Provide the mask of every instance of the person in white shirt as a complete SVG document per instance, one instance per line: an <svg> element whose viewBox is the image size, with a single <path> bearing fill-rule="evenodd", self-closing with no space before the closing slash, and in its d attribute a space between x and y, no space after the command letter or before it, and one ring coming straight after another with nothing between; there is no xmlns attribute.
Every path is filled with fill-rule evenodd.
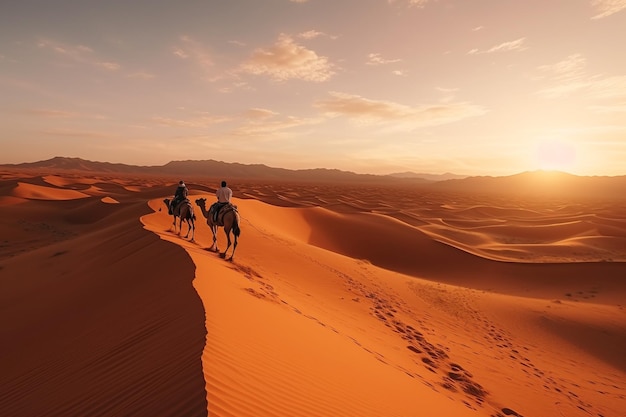
<svg viewBox="0 0 626 417"><path fill-rule="evenodd" d="M226 181L222 181L220 187L216 191L217 202L213 206L213 210L214 222L217 222L218 215L221 208L229 204L232 197L232 191L227 185Z"/></svg>

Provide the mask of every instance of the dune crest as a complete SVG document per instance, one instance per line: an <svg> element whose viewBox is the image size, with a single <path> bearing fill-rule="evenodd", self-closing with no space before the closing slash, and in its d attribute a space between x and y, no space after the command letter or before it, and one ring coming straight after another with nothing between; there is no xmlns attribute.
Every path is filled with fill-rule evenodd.
<svg viewBox="0 0 626 417"><path fill-rule="evenodd" d="M75 190L51 187L47 187L38 185L21 182L18 182L17 186L13 193L14 196L19 198L43 200L70 200L90 197L89 195Z"/></svg>

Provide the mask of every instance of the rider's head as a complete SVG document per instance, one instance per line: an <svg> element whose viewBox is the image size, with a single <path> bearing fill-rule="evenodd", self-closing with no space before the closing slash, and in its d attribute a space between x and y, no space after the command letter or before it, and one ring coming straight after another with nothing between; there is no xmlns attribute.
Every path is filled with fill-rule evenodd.
<svg viewBox="0 0 626 417"><path fill-rule="evenodd" d="M184 185L184 181L182 180L180 180L179 183L180 186L183 186Z"/></svg>
<svg viewBox="0 0 626 417"><path fill-rule="evenodd" d="M226 187L227 185L226 181L222 181L221 183L221 187Z"/></svg>

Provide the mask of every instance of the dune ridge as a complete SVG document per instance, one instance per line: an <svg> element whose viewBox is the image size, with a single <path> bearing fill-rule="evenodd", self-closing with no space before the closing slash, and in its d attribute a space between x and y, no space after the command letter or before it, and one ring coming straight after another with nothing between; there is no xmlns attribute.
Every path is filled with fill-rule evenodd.
<svg viewBox="0 0 626 417"><path fill-rule="evenodd" d="M539 416L619 416L626 407L626 361L625 264L620 246L626 235L626 212L618 201L528 201L428 192L407 187L394 201L386 188L337 184L326 186L249 182L233 185L242 218L242 237L232 264L206 250L212 238L197 206L196 241L190 242L173 233L162 199L171 196L176 179L113 175L49 174L6 174L0 182L3 240L0 247L0 298L7 344L3 344L0 407L17 416L38 414L69 415L354 416L372 415ZM213 199L216 181L188 182L195 198ZM88 197L64 199L65 191L83 192ZM224 249L225 239L220 230L219 244Z"/></svg>

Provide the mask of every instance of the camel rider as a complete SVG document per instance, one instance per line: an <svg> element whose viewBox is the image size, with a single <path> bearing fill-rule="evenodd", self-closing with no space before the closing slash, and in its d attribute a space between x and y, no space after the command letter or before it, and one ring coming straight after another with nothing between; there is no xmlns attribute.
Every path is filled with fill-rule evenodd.
<svg viewBox="0 0 626 417"><path fill-rule="evenodd" d="M178 204L185 200L187 198L188 194L188 189L185 184L183 180L180 180L177 187L175 191L174 197L171 204L170 205L170 214L173 214L174 209L178 206Z"/></svg>
<svg viewBox="0 0 626 417"><path fill-rule="evenodd" d="M215 223L217 223L218 215L221 208L229 204L232 196L232 191L227 185L226 181L222 181L220 187L216 191L217 202L213 206L213 213L214 217L213 219Z"/></svg>

